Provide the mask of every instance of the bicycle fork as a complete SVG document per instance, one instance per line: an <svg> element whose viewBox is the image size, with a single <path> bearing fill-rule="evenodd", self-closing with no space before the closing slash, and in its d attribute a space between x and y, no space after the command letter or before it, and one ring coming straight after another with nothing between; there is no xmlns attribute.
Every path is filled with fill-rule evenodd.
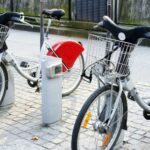
<svg viewBox="0 0 150 150"><path fill-rule="evenodd" d="M117 80L118 81L119 91L116 100L115 100L113 111L112 111L109 119L107 123L106 126L109 127L114 117L117 109L117 110L119 103L121 99L120 98L123 90L123 86L121 80ZM112 96L111 96L111 100L112 100ZM113 86L113 85L112 86ZM113 88L113 87L112 87ZM112 95L112 94L111 95Z"/></svg>

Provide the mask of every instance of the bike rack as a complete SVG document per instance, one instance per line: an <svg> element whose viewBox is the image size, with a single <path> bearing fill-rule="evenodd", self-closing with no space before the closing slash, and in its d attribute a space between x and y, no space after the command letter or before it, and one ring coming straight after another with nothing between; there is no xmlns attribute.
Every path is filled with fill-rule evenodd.
<svg viewBox="0 0 150 150"><path fill-rule="evenodd" d="M0 108L6 108L10 106L12 106L13 102L14 104L15 99L15 95L14 80L14 76L12 68L10 65L5 65L7 71L8 79L8 85L5 96L1 105L0 104Z"/></svg>

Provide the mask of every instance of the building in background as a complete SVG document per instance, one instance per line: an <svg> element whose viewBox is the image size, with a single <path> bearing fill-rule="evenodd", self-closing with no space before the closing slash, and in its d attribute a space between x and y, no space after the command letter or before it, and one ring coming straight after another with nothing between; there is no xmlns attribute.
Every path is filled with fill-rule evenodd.
<svg viewBox="0 0 150 150"><path fill-rule="evenodd" d="M73 0L73 17L76 19L74 20L90 21L95 22L99 22L101 20L103 16L107 14L107 0Z"/></svg>
<svg viewBox="0 0 150 150"><path fill-rule="evenodd" d="M69 1L70 1L71 7L71 15L72 19L83 21L98 22L101 20L103 15L105 15L107 10L106 5L108 0L51 0L47 0L46 8L61 8L65 10L66 14L64 18L67 19L69 18ZM149 25L150 21L150 10L149 12L150 4L150 0L113 0L118 2L118 7L119 9L118 14L119 22L125 23L128 24L145 24ZM4 12L13 10L14 11L23 12L27 15L32 16L39 16L39 12L40 0L0 0L0 12ZM13 3L13 6L10 5Z"/></svg>

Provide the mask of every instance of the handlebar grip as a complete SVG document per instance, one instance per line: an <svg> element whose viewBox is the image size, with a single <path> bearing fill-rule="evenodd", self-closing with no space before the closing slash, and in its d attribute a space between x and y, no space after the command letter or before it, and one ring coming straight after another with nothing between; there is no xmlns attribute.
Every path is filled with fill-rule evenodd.
<svg viewBox="0 0 150 150"><path fill-rule="evenodd" d="M35 18L31 17L25 16L26 21L27 20L36 22L37 20Z"/></svg>
<svg viewBox="0 0 150 150"><path fill-rule="evenodd" d="M98 23L97 25L93 26L93 29L98 29L99 27Z"/></svg>
<svg viewBox="0 0 150 150"><path fill-rule="evenodd" d="M97 29L100 27L103 28L103 21L100 22L92 28Z"/></svg>

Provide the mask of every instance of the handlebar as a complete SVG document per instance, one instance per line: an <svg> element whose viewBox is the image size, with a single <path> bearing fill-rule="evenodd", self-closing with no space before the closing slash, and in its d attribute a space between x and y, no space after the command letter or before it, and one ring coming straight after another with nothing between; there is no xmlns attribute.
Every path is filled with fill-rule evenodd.
<svg viewBox="0 0 150 150"><path fill-rule="evenodd" d="M32 21L36 22L37 20L36 19L32 17L24 16L24 13L20 13L20 23L21 23L25 24L33 28L33 25L25 21L26 20Z"/></svg>
<svg viewBox="0 0 150 150"><path fill-rule="evenodd" d="M97 24L97 25L93 27L95 28L100 27L110 32L115 39L131 43L136 44L137 44L140 38L143 38L150 39L150 27L148 26L138 26L130 28L126 28L118 25L112 20L107 16L104 16L102 21Z"/></svg>
<svg viewBox="0 0 150 150"><path fill-rule="evenodd" d="M25 19L29 20L33 20L32 21L34 20L28 17L25 17L24 14L19 18L17 19L19 19L19 23L22 23L27 25L33 28L33 25L25 21Z"/></svg>
<svg viewBox="0 0 150 150"><path fill-rule="evenodd" d="M27 17L23 15L25 14L22 12L23 13L13 12L8 12L6 13L5 13L1 15L0 16L0 24L5 25L9 27L12 27L10 26L14 24L12 23L22 23L32 27L34 26L29 23L25 21L25 19L33 21L36 21L36 19L31 17Z"/></svg>

